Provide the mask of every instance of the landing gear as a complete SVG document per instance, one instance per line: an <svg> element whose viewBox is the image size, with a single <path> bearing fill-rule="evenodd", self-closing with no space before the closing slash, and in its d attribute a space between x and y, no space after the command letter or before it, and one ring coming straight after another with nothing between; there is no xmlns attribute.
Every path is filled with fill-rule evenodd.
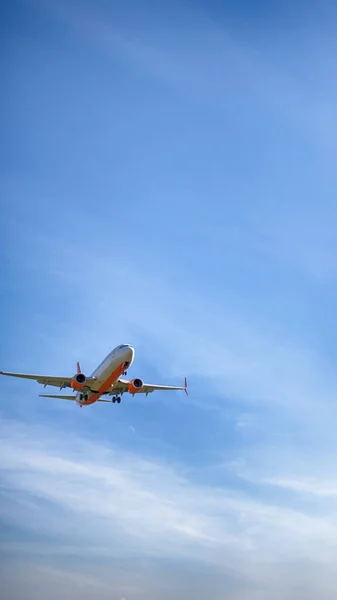
<svg viewBox="0 0 337 600"><path fill-rule="evenodd" d="M123 368L126 370L123 372L124 377L125 376L127 375L127 369L130 365L130 362L126 362L123 364Z"/></svg>
<svg viewBox="0 0 337 600"><path fill-rule="evenodd" d="M112 398L112 402L115 403L115 402L120 403L121 401L121 397L117 396L113 396Z"/></svg>

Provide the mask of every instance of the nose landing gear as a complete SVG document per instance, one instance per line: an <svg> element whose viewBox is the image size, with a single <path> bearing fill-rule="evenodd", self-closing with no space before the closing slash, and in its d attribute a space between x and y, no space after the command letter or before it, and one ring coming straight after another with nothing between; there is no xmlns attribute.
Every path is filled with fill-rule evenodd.
<svg viewBox="0 0 337 600"><path fill-rule="evenodd" d="M130 363L131 362L124 362L123 367L125 369L123 373L124 376L127 375L127 368L129 367Z"/></svg>

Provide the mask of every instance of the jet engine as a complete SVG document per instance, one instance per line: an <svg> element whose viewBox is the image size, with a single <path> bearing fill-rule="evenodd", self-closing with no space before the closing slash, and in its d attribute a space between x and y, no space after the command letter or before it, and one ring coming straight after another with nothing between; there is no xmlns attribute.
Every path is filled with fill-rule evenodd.
<svg viewBox="0 0 337 600"><path fill-rule="evenodd" d="M138 392L142 389L144 385L143 381L139 378L136 378L129 382L128 387L128 392L133 395Z"/></svg>
<svg viewBox="0 0 337 600"><path fill-rule="evenodd" d="M71 387L75 390L80 390L85 386L86 382L86 376L82 373L77 373L73 378L71 383Z"/></svg>

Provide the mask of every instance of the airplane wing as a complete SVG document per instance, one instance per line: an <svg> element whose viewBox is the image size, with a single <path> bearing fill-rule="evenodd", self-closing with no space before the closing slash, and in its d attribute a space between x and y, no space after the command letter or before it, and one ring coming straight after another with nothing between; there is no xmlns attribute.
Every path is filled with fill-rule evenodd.
<svg viewBox="0 0 337 600"><path fill-rule="evenodd" d="M0 371L0 375L4 375L9 376L31 380L34 380L40 384L44 385L44 387L48 386L54 386L60 389L68 387L72 387L71 386L72 377L62 377L46 376L27 374L16 373L12 373ZM90 386L94 379L92 378L87 378L86 385Z"/></svg>
<svg viewBox="0 0 337 600"><path fill-rule="evenodd" d="M76 396L60 395L54 395L40 394L39 397L48 398L54 398L71 401L71 400L75 401L76 400Z"/></svg>
<svg viewBox="0 0 337 600"><path fill-rule="evenodd" d="M184 386L170 386L151 384L144 384L140 391L135 392L138 394L140 393L144 393L147 395L155 391L166 390L170 391L177 390L183 390L188 395L187 388L187 381L185 377ZM128 384L130 383L128 380L120 379L112 388L109 392L109 395L114 395L128 391Z"/></svg>

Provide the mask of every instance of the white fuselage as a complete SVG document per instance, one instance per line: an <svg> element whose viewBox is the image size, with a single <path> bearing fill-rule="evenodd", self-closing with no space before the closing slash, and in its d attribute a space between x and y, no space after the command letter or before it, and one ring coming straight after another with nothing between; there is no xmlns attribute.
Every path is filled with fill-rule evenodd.
<svg viewBox="0 0 337 600"><path fill-rule="evenodd" d="M91 377L95 379L94 383L90 385L90 389L85 388L77 393L76 398L77 404L84 405L92 404L98 400L101 395L110 391L119 378L132 364L134 357L134 348L127 344L123 344L112 350L102 362L93 372Z"/></svg>

